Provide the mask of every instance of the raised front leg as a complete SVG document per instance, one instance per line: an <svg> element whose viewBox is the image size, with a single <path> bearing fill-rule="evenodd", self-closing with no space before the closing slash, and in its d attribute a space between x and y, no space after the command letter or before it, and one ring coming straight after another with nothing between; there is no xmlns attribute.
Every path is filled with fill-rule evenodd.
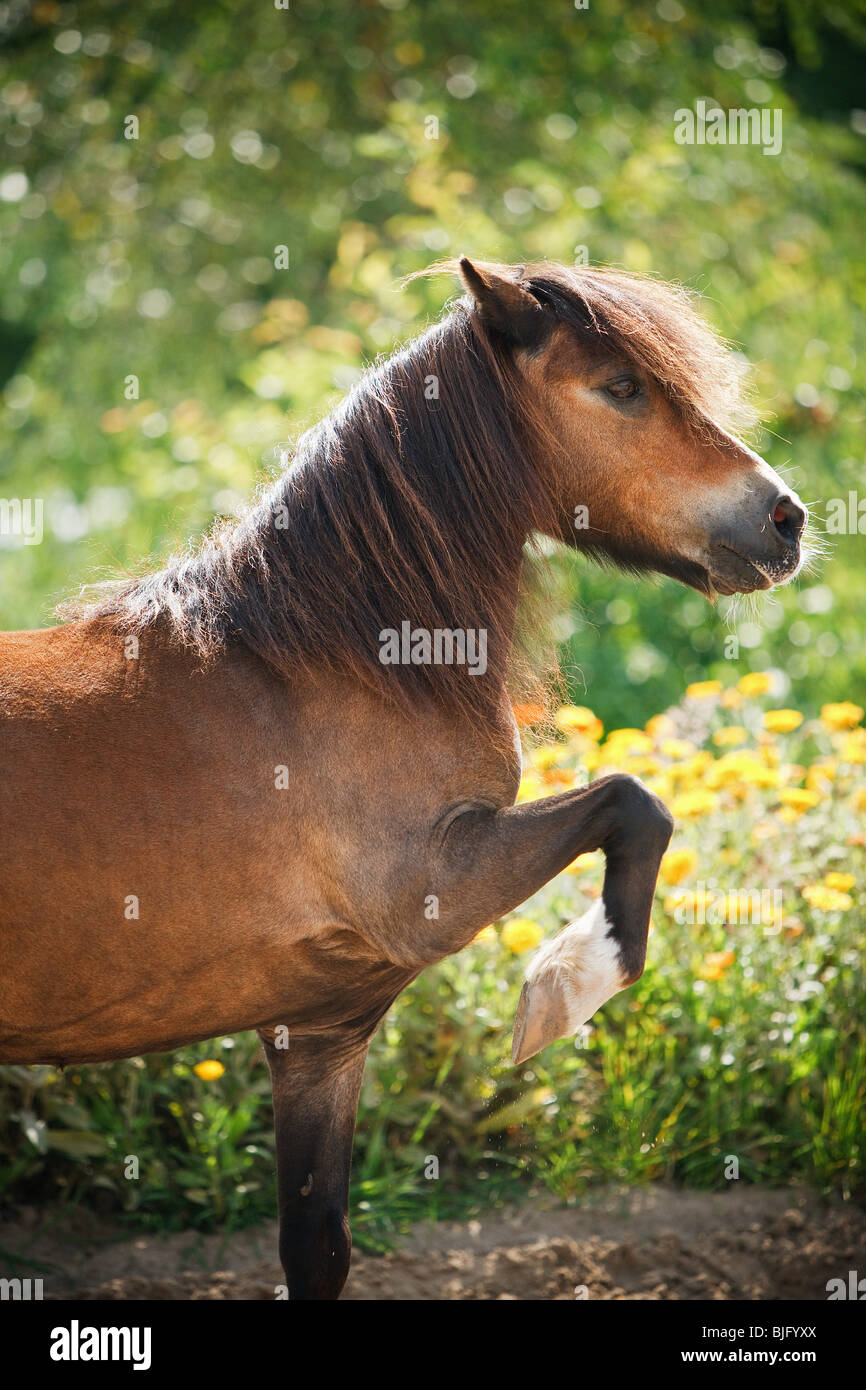
<svg viewBox="0 0 866 1390"><path fill-rule="evenodd" d="M436 876L440 895L440 934L449 937L448 950L458 950L477 930L522 903L579 854L601 848L607 856L602 898L579 920L543 946L529 967L515 1023L512 1058L520 1062L557 1038L573 1033L613 994L635 981L643 971L651 907L660 860L673 831L673 819L664 804L634 777L618 774L601 779L587 788L500 811L470 811L455 819L445 833Z"/></svg>
<svg viewBox="0 0 866 1390"><path fill-rule="evenodd" d="M328 1034L289 1035L286 1049L274 1045L285 1038L285 1033L271 1028L259 1029L271 1073L275 1118L280 1230L279 1247L291 1300L337 1300L349 1272L351 1237L348 1216L348 1190L356 1110L369 1039L338 1043Z"/></svg>

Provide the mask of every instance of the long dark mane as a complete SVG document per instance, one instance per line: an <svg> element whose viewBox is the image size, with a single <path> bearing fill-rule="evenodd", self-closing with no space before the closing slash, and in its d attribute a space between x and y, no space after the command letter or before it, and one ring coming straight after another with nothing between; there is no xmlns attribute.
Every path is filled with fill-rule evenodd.
<svg viewBox="0 0 866 1390"><path fill-rule="evenodd" d="M486 714L500 697L514 637L514 582L523 543L534 531L556 534L559 502L531 464L525 441L547 428L506 345L486 331L468 298L456 303L446 317L400 352L369 369L341 406L300 440L292 464L240 519L219 523L195 554L175 558L159 571L124 584L83 613L110 617L122 631L139 631L160 620L205 660L231 642L241 642L288 679L306 671L341 669L383 696L412 701L424 694L463 712ZM606 338L609 347L649 369L681 414L697 428L710 417L723 424L740 398L729 354L691 308L684 293L639 276L547 265L495 268L520 280L556 317L587 339ZM429 632L475 629L487 632L487 673L474 676L461 664L382 665L380 634L405 622Z"/></svg>
<svg viewBox="0 0 866 1390"><path fill-rule="evenodd" d="M490 340L467 308L460 307L392 358L368 370L344 403L300 440L292 464L239 520L220 522L194 555L176 558L159 571L126 584L86 612L111 617L123 631L138 631L164 617L181 640L207 658L229 641L241 641L279 672L290 678L305 670L340 669L387 696L416 698L423 690L448 706L488 712L506 677L513 632L514 577L528 532L552 529L556 503L528 462L522 440L535 408L506 350ZM430 632L473 629L487 632L487 674L469 675L465 664L382 665L380 633L406 622Z"/></svg>

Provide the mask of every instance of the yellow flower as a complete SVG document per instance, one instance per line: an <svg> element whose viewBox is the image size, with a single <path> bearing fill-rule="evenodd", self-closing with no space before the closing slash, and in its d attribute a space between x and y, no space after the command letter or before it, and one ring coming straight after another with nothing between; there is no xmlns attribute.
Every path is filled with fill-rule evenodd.
<svg viewBox="0 0 866 1390"><path fill-rule="evenodd" d="M661 771L661 766L655 758L632 755L628 766L631 773L642 778L648 778L655 775Z"/></svg>
<svg viewBox="0 0 866 1390"><path fill-rule="evenodd" d="M667 771L662 771L647 779L647 787L664 801L666 801L673 795L674 789L672 782Z"/></svg>
<svg viewBox="0 0 866 1390"><path fill-rule="evenodd" d="M717 896L714 891L700 887L696 889L680 889L666 896L663 905L666 912L675 915L679 910L689 922L705 922L709 911L714 910L717 904Z"/></svg>
<svg viewBox="0 0 866 1390"><path fill-rule="evenodd" d="M712 1017L708 1019L708 1026L712 1029L718 1028L722 1026L722 1022L719 1018Z"/></svg>
<svg viewBox="0 0 866 1390"><path fill-rule="evenodd" d="M824 882L827 887L841 892L846 892L855 886L855 876L850 874L835 871L831 871L825 874Z"/></svg>
<svg viewBox="0 0 866 1390"><path fill-rule="evenodd" d="M673 914L678 908L690 908L694 914L696 902L696 892L688 890L680 890L680 891L666 896L663 902L665 912Z"/></svg>
<svg viewBox="0 0 866 1390"><path fill-rule="evenodd" d="M725 894L723 898L724 910L724 922L729 925L735 925L741 922L747 923L753 911L750 893L733 890Z"/></svg>
<svg viewBox="0 0 866 1390"><path fill-rule="evenodd" d="M821 710L821 719L830 730L842 730L856 727L863 717L864 709L850 702L824 704Z"/></svg>
<svg viewBox="0 0 866 1390"><path fill-rule="evenodd" d="M817 791L797 788L784 788L779 793L779 799L782 805L797 813L801 814L817 805L821 798Z"/></svg>
<svg viewBox="0 0 866 1390"><path fill-rule="evenodd" d="M497 938L495 929L492 925L488 925L480 930L473 939L474 942L481 942L486 943L496 941Z"/></svg>
<svg viewBox="0 0 866 1390"><path fill-rule="evenodd" d="M712 789L734 786L742 782L752 782L759 784L761 775L765 770L754 754L744 751L726 754L707 770L706 784Z"/></svg>
<svg viewBox="0 0 866 1390"><path fill-rule="evenodd" d="M571 874L576 874L580 873L596 864L599 860L600 856L598 852L588 852L580 855L567 866L564 871Z"/></svg>
<svg viewBox="0 0 866 1390"><path fill-rule="evenodd" d="M718 747L734 746L743 742L748 738L748 730L739 726L730 726L717 730L713 735L713 741Z"/></svg>
<svg viewBox="0 0 866 1390"><path fill-rule="evenodd" d="M702 699L717 695L721 692L722 688L721 682L717 680L706 680L688 685L685 692L686 696L695 699Z"/></svg>
<svg viewBox="0 0 866 1390"><path fill-rule="evenodd" d="M738 708L742 703L742 696L735 688L729 687L724 690L720 698L720 704L722 708L729 709Z"/></svg>
<svg viewBox="0 0 866 1390"><path fill-rule="evenodd" d="M696 752L696 746L691 742L674 738L667 738L660 744L660 750L665 756L675 760L687 758Z"/></svg>
<svg viewBox="0 0 866 1390"><path fill-rule="evenodd" d="M556 726L565 733L580 733L591 739L596 741L601 738L603 731L603 724L591 710L585 707L570 705L564 705L556 712L555 719Z"/></svg>
<svg viewBox="0 0 866 1390"><path fill-rule="evenodd" d="M621 756L625 753L646 754L653 749L653 741L643 730L631 728L624 728L611 731L603 747L603 752L608 751L615 756Z"/></svg>
<svg viewBox="0 0 866 1390"><path fill-rule="evenodd" d="M543 788L540 779L536 776L528 774L521 779L518 790L517 799L520 802L530 801L540 798Z"/></svg>
<svg viewBox="0 0 866 1390"><path fill-rule="evenodd" d="M677 885L686 877L694 873L698 865L698 856L695 850L688 848L668 851L662 858L660 869L660 875L665 882L673 886Z"/></svg>
<svg viewBox="0 0 866 1390"><path fill-rule="evenodd" d="M698 790L683 792L674 798L670 809L674 816L691 817L707 814L715 810L718 805L718 798L713 792Z"/></svg>
<svg viewBox="0 0 866 1390"><path fill-rule="evenodd" d="M751 779L756 787L777 787L781 782L781 778L777 770L772 767L761 767L760 774L756 773Z"/></svg>
<svg viewBox="0 0 866 1390"><path fill-rule="evenodd" d="M225 1068L218 1060L205 1060L196 1064L193 1069L196 1075L203 1081L213 1081L218 1079L224 1074Z"/></svg>
<svg viewBox="0 0 866 1390"><path fill-rule="evenodd" d="M855 809L859 812L866 812L866 788L859 788L856 794L854 801Z"/></svg>
<svg viewBox="0 0 866 1390"><path fill-rule="evenodd" d="M556 765L562 752L566 751L564 744L557 747L545 745L534 750L530 755L529 761L537 769L546 770Z"/></svg>
<svg viewBox="0 0 866 1390"><path fill-rule="evenodd" d="M712 753L705 749L699 751L670 770L670 774L682 780L694 779L698 780L702 778L708 768L714 765L714 759Z"/></svg>
<svg viewBox="0 0 866 1390"><path fill-rule="evenodd" d="M748 750L735 750L724 755L708 768L703 779L706 786L712 789L720 789L729 788L737 796L743 795L747 786L768 787L776 787L780 780L779 773L774 769L765 765L754 753Z"/></svg>
<svg viewBox="0 0 866 1390"><path fill-rule="evenodd" d="M737 684L738 691L745 696L754 696L768 692L771 685L771 677L766 673L751 673L742 677Z"/></svg>
<svg viewBox="0 0 866 1390"><path fill-rule="evenodd" d="M805 886L801 891L803 896L813 908L822 911L845 911L853 905L853 900L847 893L841 892L824 884L813 884Z"/></svg>
<svg viewBox="0 0 866 1390"><path fill-rule="evenodd" d="M781 780L778 771L772 768L759 766L753 769L749 768L744 772L744 782L760 787L773 788L779 786Z"/></svg>
<svg viewBox="0 0 866 1390"><path fill-rule="evenodd" d="M798 727L803 722L803 716L799 711L788 709L780 709L766 712L764 719L765 728L774 733L784 733L792 731Z"/></svg>
<svg viewBox="0 0 866 1390"><path fill-rule="evenodd" d="M513 919L503 927L502 936L502 941L505 946L514 953L518 954L534 948L542 938L543 934L541 928L534 922L528 919Z"/></svg>
<svg viewBox="0 0 866 1390"><path fill-rule="evenodd" d="M844 738L841 749L841 756L844 762L859 764L866 763L866 729L856 728Z"/></svg>

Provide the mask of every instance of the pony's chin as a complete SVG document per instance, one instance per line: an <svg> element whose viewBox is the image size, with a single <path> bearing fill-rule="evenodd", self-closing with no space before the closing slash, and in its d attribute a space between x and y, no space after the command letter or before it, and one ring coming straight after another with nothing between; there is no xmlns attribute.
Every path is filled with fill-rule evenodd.
<svg viewBox="0 0 866 1390"><path fill-rule="evenodd" d="M726 596L737 594L748 594L769 589L784 576L780 574L778 580L757 563L727 545L722 545L712 554L706 569L707 584L711 595Z"/></svg>
<svg viewBox="0 0 866 1390"><path fill-rule="evenodd" d="M754 574L753 578L741 578L733 579L713 573L708 575L708 583L712 593L719 596L729 596L735 594L748 594L758 591L763 591L773 587L773 581L754 566Z"/></svg>

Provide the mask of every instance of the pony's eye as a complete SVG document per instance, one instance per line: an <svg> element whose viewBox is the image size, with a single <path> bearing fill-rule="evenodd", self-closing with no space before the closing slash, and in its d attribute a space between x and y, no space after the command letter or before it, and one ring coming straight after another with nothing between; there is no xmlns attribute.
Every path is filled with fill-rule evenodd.
<svg viewBox="0 0 866 1390"><path fill-rule="evenodd" d="M609 383L605 388L606 392L613 398L619 400L625 400L633 398L639 394L641 389L639 382L634 377L628 376Z"/></svg>

